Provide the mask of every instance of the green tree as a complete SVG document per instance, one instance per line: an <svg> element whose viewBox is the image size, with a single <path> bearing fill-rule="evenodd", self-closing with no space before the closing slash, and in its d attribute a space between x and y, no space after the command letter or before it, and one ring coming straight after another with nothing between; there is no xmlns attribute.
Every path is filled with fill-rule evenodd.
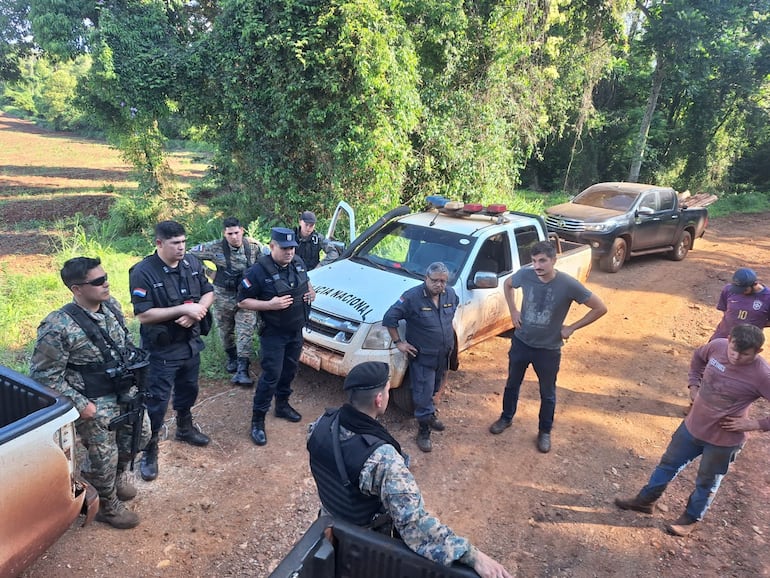
<svg viewBox="0 0 770 578"><path fill-rule="evenodd" d="M767 69L765 54L767 47L770 2L763 0L737 2L702 0L670 0L665 2L655 2L649 8L640 6L646 17L643 33L638 46L642 54L648 54L652 65L652 83L632 157L629 180L638 180L645 152L651 148L655 151L660 174L665 173L670 180L686 184L713 184L723 179L732 160L746 143L741 134L745 126L743 114L764 81L762 71ZM663 129L648 137L649 129L657 120Z"/></svg>

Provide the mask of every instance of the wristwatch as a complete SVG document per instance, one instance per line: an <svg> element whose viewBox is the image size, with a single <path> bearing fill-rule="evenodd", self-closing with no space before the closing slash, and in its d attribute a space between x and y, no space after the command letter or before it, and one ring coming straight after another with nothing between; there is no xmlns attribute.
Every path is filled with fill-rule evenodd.
<svg viewBox="0 0 770 578"><path fill-rule="evenodd" d="M398 339L393 340L393 344L396 345L397 345L403 341L400 338Z"/></svg>

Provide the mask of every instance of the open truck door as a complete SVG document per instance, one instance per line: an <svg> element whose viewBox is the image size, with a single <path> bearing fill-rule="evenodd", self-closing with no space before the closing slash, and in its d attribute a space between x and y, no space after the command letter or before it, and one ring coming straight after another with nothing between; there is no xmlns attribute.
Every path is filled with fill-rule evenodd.
<svg viewBox="0 0 770 578"><path fill-rule="evenodd" d="M355 216L354 211L350 205L344 201L340 201L337 205L332 216L326 236L327 239L334 244L340 254L351 245L356 237L355 220Z"/></svg>

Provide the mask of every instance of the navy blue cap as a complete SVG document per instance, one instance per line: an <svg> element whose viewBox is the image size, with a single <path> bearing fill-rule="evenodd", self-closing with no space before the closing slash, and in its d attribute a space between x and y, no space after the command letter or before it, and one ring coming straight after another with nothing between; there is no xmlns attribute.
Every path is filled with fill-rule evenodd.
<svg viewBox="0 0 770 578"><path fill-rule="evenodd" d="M294 231L287 228L275 227L271 229L271 240L277 243L279 247L284 248L297 247L296 235Z"/></svg>
<svg viewBox="0 0 770 578"><path fill-rule="evenodd" d="M756 273L752 269L746 268L740 268L733 274L732 284L737 287L745 289L751 287L756 283L758 278Z"/></svg>

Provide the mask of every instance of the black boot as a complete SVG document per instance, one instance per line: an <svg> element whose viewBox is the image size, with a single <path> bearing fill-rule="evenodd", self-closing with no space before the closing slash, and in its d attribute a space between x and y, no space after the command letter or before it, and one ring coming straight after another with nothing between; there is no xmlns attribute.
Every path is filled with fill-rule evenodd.
<svg viewBox="0 0 770 578"><path fill-rule="evenodd" d="M430 438L431 432L430 424L429 420L424 422L419 422L419 428L416 440L419 449L424 452L432 452L432 443Z"/></svg>
<svg viewBox="0 0 770 578"><path fill-rule="evenodd" d="M291 407L287 399L276 399L275 416L295 423L301 421L302 417L295 409Z"/></svg>
<svg viewBox="0 0 770 578"><path fill-rule="evenodd" d="M226 364L226 371L229 373L236 373L238 365L237 352L236 347L229 347L225 351L228 357L228 360Z"/></svg>
<svg viewBox="0 0 770 578"><path fill-rule="evenodd" d="M196 446L205 446L209 444L210 438L201 432L197 427L193 425L193 419L190 410L177 410L177 426L175 439Z"/></svg>
<svg viewBox="0 0 770 578"><path fill-rule="evenodd" d="M152 436L146 446L143 453L140 463L140 473L143 480L147 481L151 481L156 479L158 475L158 432L153 432Z"/></svg>
<svg viewBox="0 0 770 578"><path fill-rule="evenodd" d="M265 429L265 412L254 412L253 414L251 426L251 438L254 443L259 446L263 446L266 445L267 441Z"/></svg>
<svg viewBox="0 0 770 578"><path fill-rule="evenodd" d="M248 387L253 385L253 381L250 377L249 370L250 361L248 357L241 357L237 359L237 373L232 377L231 382L234 384Z"/></svg>

